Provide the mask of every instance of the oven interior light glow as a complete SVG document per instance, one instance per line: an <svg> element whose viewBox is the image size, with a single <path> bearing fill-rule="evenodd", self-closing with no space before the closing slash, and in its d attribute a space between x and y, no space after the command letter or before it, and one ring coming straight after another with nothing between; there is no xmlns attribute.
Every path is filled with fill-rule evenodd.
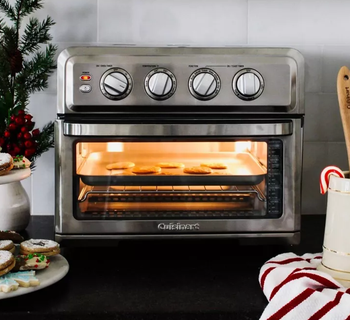
<svg viewBox="0 0 350 320"><path fill-rule="evenodd" d="M238 141L240 142L235 142L235 152L244 152L251 151L252 145L251 141Z"/></svg>
<svg viewBox="0 0 350 320"><path fill-rule="evenodd" d="M89 156L90 159L95 160L97 161L101 159L101 154L96 152L97 153L91 153Z"/></svg>
<svg viewBox="0 0 350 320"><path fill-rule="evenodd" d="M107 151L110 152L123 152L124 150L123 143L119 142L111 142L107 143Z"/></svg>

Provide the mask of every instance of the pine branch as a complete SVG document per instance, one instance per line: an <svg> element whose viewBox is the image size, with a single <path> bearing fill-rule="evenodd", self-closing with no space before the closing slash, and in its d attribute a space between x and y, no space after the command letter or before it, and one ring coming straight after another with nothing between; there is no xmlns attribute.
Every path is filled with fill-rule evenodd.
<svg viewBox="0 0 350 320"><path fill-rule="evenodd" d="M17 18L15 10L9 3L7 0L0 0L0 11L2 11L5 15L7 17L12 21L15 22Z"/></svg>
<svg viewBox="0 0 350 320"><path fill-rule="evenodd" d="M24 103L27 99L30 94L47 88L48 84L48 80L49 76L53 73L56 67L54 58L57 48L55 45L49 44L46 48L45 52L37 52L34 56L31 61L24 61L22 71L17 75L16 79L16 83L15 87L17 92L15 104L20 103Z"/></svg>
<svg viewBox="0 0 350 320"><path fill-rule="evenodd" d="M4 49L4 48L0 46L0 96L4 96L6 92L10 92L10 81L9 81L11 73L11 69L7 54Z"/></svg>
<svg viewBox="0 0 350 320"><path fill-rule="evenodd" d="M16 29L13 27L4 26L2 29L2 35L0 39L0 43L3 48L7 54L8 56L11 52L15 51L16 47L17 36L16 35Z"/></svg>
<svg viewBox="0 0 350 320"><path fill-rule="evenodd" d="M23 3L24 0L17 0L15 5L16 15L16 19L14 23L14 25L16 29L16 48L18 47L19 39L19 31L21 23L21 22L23 18L21 15L21 11Z"/></svg>
<svg viewBox="0 0 350 320"><path fill-rule="evenodd" d="M18 14L20 11L20 14L22 18L29 15L35 11L42 8L43 7L42 2L44 1L40 0L16 0L15 9Z"/></svg>
<svg viewBox="0 0 350 320"><path fill-rule="evenodd" d="M56 23L50 18L52 17L48 17L40 23L37 18L31 18L25 29L21 39L20 46L20 51L24 54L32 53L40 48L39 44L45 44L52 39L49 33L50 27Z"/></svg>
<svg viewBox="0 0 350 320"><path fill-rule="evenodd" d="M3 32L3 28L7 25L6 24L3 20L4 19L0 19L0 34L4 33Z"/></svg>
<svg viewBox="0 0 350 320"><path fill-rule="evenodd" d="M49 123L44 126L39 136L37 143L38 143L37 148L35 155L29 160L33 162L32 163L31 168L33 169L35 166L35 162L38 157L43 153L54 147L54 122L50 121Z"/></svg>

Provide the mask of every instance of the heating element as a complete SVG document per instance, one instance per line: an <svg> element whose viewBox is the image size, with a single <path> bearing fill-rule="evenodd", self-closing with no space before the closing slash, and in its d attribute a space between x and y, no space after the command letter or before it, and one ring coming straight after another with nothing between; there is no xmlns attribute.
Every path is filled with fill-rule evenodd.
<svg viewBox="0 0 350 320"><path fill-rule="evenodd" d="M284 239L291 243L299 242L301 190L301 170L304 112L304 67L302 55L294 49L282 48L170 48L73 47L63 51L58 58L58 97L56 128L56 197L55 232L57 241L68 241L74 239L105 239L179 237L264 237Z"/></svg>

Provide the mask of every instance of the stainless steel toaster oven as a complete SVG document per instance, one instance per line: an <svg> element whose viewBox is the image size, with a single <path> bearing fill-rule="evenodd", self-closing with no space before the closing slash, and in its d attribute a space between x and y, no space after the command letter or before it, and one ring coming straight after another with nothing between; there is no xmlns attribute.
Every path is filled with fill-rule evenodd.
<svg viewBox="0 0 350 320"><path fill-rule="evenodd" d="M282 238L290 243L298 243L300 227L301 185L304 109L304 63L299 51L287 48L208 48L72 47L63 51L58 58L58 100L55 132L56 154L56 197L55 232L57 240L189 237Z"/></svg>

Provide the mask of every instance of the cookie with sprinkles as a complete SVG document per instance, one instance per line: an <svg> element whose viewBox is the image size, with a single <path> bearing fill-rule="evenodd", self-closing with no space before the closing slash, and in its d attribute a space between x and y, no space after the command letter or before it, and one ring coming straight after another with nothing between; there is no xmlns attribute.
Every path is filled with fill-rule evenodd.
<svg viewBox="0 0 350 320"><path fill-rule="evenodd" d="M45 239L32 239L25 241L20 244L20 252L22 255L26 255L35 253L39 253L46 256L52 256L56 255L60 253L60 247L58 243L54 241Z"/></svg>
<svg viewBox="0 0 350 320"><path fill-rule="evenodd" d="M50 264L50 261L45 255L41 254L35 253L34 254L22 255L17 255L15 259L16 259L16 264L13 270L17 271L21 270L39 270L43 269L48 268Z"/></svg>
<svg viewBox="0 0 350 320"><path fill-rule="evenodd" d="M31 164L31 163L27 158L22 155L18 155L14 157L13 158L13 169L22 169L29 168Z"/></svg>

